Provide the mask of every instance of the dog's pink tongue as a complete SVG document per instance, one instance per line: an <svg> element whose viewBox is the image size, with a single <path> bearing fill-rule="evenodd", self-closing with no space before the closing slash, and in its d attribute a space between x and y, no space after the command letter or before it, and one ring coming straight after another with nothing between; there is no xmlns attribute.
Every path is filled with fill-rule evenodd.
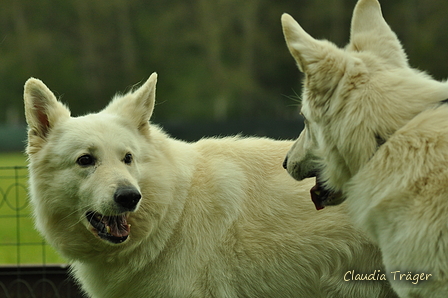
<svg viewBox="0 0 448 298"><path fill-rule="evenodd" d="M310 191L311 197L312 200L315 206L316 210L320 210L324 208L325 207L323 204L323 200L321 196L322 192L321 190L318 182L316 178L316 185L313 186Z"/></svg>
<svg viewBox="0 0 448 298"><path fill-rule="evenodd" d="M130 230L130 226L127 222L127 219L125 215L122 215L118 216L114 216L104 217L105 224L108 228L108 233L116 237L124 237L129 235Z"/></svg>

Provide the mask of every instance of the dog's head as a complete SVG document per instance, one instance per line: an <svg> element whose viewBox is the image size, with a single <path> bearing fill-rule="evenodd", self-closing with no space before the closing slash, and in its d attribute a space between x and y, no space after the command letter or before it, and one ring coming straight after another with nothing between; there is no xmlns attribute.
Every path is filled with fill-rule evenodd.
<svg viewBox="0 0 448 298"><path fill-rule="evenodd" d="M151 159L142 147L152 148L149 141L152 136L149 127L149 121L154 106L157 75L154 73L140 88L123 96L117 96L102 112L79 117L71 117L69 111L40 80L32 78L26 82L24 93L25 110L28 127L28 140L27 151L29 158L31 202L34 204L37 228L56 246L68 246L60 239L69 239L73 234L72 242L81 241L80 247L89 241L98 247L98 243L118 244L127 241L131 232L132 215L140 209L142 197L141 181L142 171L141 165ZM132 230L139 231L143 227L135 226Z"/></svg>
<svg viewBox="0 0 448 298"><path fill-rule="evenodd" d="M343 49L325 40L316 40L303 30L299 24L290 16L285 13L282 17L282 25L287 45L299 68L305 75L303 87L301 113L305 120L305 128L288 154L284 166L293 177L299 180L316 175L317 184L311 191L312 198L318 210L327 205L339 204L344 200L343 193L345 183L371 158L378 148L383 143L398 129L424 109L447 97L448 93L447 85L433 80L427 75L409 67L406 55L397 37L384 20L378 0L360 0L354 10L351 27L350 43Z"/></svg>

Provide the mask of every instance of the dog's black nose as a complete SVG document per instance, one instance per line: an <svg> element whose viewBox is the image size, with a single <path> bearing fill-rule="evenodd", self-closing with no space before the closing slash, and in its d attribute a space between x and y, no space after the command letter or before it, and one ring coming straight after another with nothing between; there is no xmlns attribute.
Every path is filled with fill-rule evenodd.
<svg viewBox="0 0 448 298"><path fill-rule="evenodd" d="M287 155L283 163L283 167L286 171L287 167L288 158Z"/></svg>
<svg viewBox="0 0 448 298"><path fill-rule="evenodd" d="M141 198L141 194L140 193L135 187L130 186L126 186L124 187L119 187L116 191L114 195L114 201L126 211L134 211L137 205Z"/></svg>

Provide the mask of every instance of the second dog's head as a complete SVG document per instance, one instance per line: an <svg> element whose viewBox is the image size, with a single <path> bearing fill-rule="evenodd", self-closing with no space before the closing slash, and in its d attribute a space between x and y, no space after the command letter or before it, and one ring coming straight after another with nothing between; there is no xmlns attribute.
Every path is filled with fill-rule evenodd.
<svg viewBox="0 0 448 298"><path fill-rule="evenodd" d="M355 8L352 21L350 43L343 49L326 40L316 40L303 30L299 24L290 16L285 13L282 17L282 24L287 45L299 68L305 75L303 87L301 113L305 120L305 128L288 154L284 166L293 177L299 180L309 177L317 176L317 184L310 192L317 209L344 201L343 193L345 184L371 159L382 143L386 142L391 135L423 110L434 105L447 97L448 89L446 84L433 80L427 75L409 67L406 56L398 39L382 17L381 9L377 0L360 0Z"/></svg>

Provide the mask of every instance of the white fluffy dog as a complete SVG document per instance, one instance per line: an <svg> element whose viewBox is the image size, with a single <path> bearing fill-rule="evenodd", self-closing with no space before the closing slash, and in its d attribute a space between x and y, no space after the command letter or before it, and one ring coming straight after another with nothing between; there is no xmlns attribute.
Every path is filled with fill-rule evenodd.
<svg viewBox="0 0 448 298"><path fill-rule="evenodd" d="M317 215L308 202L307 193L311 181L297 182L282 169L281 162L293 142L256 138L204 139L192 144L170 138L157 127L149 123L155 100L156 73L139 88L123 96L118 96L101 112L80 117L71 117L69 111L40 80L30 78L25 85L25 110L29 127L28 144L31 200L38 228L52 246L72 263L72 272L88 296L97 298L198 297L304 297L390 297L391 287L386 281L344 281L355 274L383 271L380 250L353 227L342 206Z"/></svg>

